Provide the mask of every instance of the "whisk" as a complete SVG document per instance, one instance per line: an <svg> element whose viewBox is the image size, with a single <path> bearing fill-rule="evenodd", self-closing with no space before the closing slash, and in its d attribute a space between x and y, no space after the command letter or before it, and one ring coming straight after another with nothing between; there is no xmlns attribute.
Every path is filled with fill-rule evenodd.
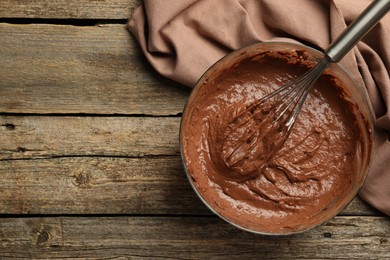
<svg viewBox="0 0 390 260"><path fill-rule="evenodd" d="M249 178L260 168L266 166L268 161L281 147L287 139L291 129L303 105L308 94L316 81L327 67L331 63L340 61L345 55L388 11L390 7L390 0L374 0L340 35L328 48L325 52L323 58L318 64L298 78L286 84L262 98L234 117L234 118L229 124L223 136L227 139L222 148L224 161L227 166L235 170L241 178L245 179Z"/></svg>

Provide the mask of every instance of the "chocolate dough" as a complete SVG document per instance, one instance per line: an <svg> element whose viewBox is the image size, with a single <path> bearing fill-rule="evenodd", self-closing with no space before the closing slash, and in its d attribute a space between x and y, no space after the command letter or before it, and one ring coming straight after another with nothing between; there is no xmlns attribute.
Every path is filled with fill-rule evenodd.
<svg viewBox="0 0 390 260"><path fill-rule="evenodd" d="M349 190L356 173L356 143L360 135L351 106L344 98L342 82L329 73L322 75L308 96L288 139L280 150L271 156L261 153L267 150L263 147L253 146L253 140L247 136L267 117L258 116L255 109L245 111L264 95L302 74L314 64L308 59L304 50L294 52L268 51L244 58L206 80L194 99L187 105L188 115L182 122L182 150L186 166L196 188L204 200L217 212L230 221L241 226L267 232L282 233L288 230L300 230L307 224L313 223L317 215L329 207L336 198L345 195ZM262 125L258 130L258 135L267 130L267 125ZM240 128L240 120L246 124Z"/></svg>

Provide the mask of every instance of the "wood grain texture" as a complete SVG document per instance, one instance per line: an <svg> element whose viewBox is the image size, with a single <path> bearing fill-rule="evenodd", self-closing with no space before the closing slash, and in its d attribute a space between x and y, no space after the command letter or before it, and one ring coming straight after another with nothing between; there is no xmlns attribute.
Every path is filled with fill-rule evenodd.
<svg viewBox="0 0 390 260"><path fill-rule="evenodd" d="M171 214L209 214L208 210L202 204L191 189L183 170L179 157L137 158L65 158L38 160L13 160L0 162L0 173L1 177L0 188L0 214Z"/></svg>
<svg viewBox="0 0 390 260"><path fill-rule="evenodd" d="M42 0L38 1L24 0L2 0L0 6L0 18L50 18L73 19L128 19L134 8L138 6L141 0Z"/></svg>
<svg viewBox="0 0 390 260"><path fill-rule="evenodd" d="M386 259L390 257L390 223L388 218L380 217L337 217L326 224L304 233L285 237L267 237L256 235L236 229L218 218L212 217L153 217L77 218L49 218L3 219L0 223L0 259L31 258L66 258L79 259L83 258L110 259L146 258L199 259L208 259L212 258L223 259L321 259L327 258L354 259Z"/></svg>
<svg viewBox="0 0 390 260"><path fill-rule="evenodd" d="M32 24L28 25L16 25L0 23L0 113L71 113L175 115L181 112L189 94L190 90L167 80L158 75L147 62L137 44L124 25L106 25L81 27L65 25Z"/></svg>
<svg viewBox="0 0 390 260"><path fill-rule="evenodd" d="M181 161L179 156L161 156L148 158L63 158L32 160L16 160L0 161L0 214L164 214L175 215L182 214L202 214L212 214L199 200L190 186L184 172ZM357 197L340 215L378 215L379 213L368 206Z"/></svg>
<svg viewBox="0 0 390 260"><path fill-rule="evenodd" d="M35 158L46 158L62 156L120 156L141 157L145 155L179 155L179 117L101 117L35 116L0 116L0 159Z"/></svg>

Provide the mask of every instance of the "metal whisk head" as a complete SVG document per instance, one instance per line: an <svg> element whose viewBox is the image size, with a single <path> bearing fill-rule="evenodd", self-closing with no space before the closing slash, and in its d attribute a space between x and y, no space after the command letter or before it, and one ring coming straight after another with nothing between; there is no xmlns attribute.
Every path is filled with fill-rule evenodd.
<svg viewBox="0 0 390 260"><path fill-rule="evenodd" d="M318 64L296 79L291 81L267 95L260 99L256 106L261 109L261 107L267 107L268 112L274 119L273 123L281 127L286 127L286 131L289 132L295 121L298 115L300 110L304 103L308 94L312 88L315 82L332 61L329 57L325 56Z"/></svg>
<svg viewBox="0 0 390 260"><path fill-rule="evenodd" d="M228 125L225 132L220 136L225 139L222 147L224 164L235 171L233 178L245 180L252 178L258 170L267 166L269 160L280 148L288 138L290 131L309 92L317 79L332 61L326 55L317 65L296 79L286 84L262 98L237 115Z"/></svg>

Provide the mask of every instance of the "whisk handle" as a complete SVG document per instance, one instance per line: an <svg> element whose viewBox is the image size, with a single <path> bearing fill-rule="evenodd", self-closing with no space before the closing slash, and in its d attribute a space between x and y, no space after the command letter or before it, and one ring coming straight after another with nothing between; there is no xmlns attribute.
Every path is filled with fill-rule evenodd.
<svg viewBox="0 0 390 260"><path fill-rule="evenodd" d="M374 0L338 37L328 48L325 52L330 59L334 62L340 61L345 55L363 36L373 28L382 17L389 11L390 7L390 0Z"/></svg>

